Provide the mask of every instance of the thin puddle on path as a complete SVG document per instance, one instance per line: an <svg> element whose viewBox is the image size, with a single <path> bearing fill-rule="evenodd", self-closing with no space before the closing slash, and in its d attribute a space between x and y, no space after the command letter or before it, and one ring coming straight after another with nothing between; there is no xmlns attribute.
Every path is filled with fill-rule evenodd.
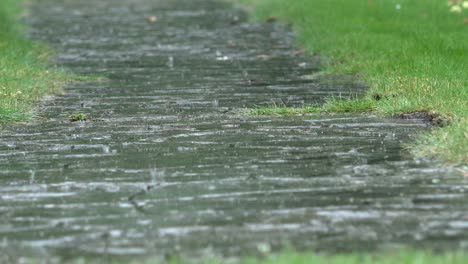
<svg viewBox="0 0 468 264"><path fill-rule="evenodd" d="M319 62L315 57L298 56L293 47L293 35L285 28L276 24L251 24L246 21L246 14L223 1L152 1L148 0L78 1L47 0L33 5L29 21L33 38L49 43L63 51L58 58L59 64L79 74L101 74L109 79L73 84L66 88L67 94L45 101L41 113L46 119L9 128L0 135L0 251L5 258L24 256L60 257L95 256L101 254L131 256L163 256L168 254L237 256L257 253L258 249L278 249L287 244L300 248L331 251L362 250L407 246L438 248L466 248L468 244L468 179L432 163L412 160L402 149L402 142L409 142L411 135L425 129L422 123L358 115L317 115L297 117L249 116L239 114L238 109L280 101L295 105L320 103L325 96L354 94L363 91L363 85L353 78L345 77L321 81L303 77L319 70ZM75 112L85 112L92 121L69 123L67 115ZM147 20L152 16L158 18L154 23Z"/></svg>

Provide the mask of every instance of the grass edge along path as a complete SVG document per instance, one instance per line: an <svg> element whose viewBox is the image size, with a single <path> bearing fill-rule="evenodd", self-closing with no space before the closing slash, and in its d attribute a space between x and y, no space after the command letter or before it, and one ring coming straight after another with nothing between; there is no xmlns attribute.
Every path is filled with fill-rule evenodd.
<svg viewBox="0 0 468 264"><path fill-rule="evenodd" d="M157 259L125 260L125 257L119 260L115 260L111 257L103 257L103 259L78 259L65 261L66 263L77 264L95 264L99 263L124 264L156 264L160 263L177 264L223 264L227 263L248 264L397 264L465 264L468 260L468 255L460 251L441 253L434 253L430 251L412 250L405 250L392 252L362 253L347 253L330 255L311 253L303 253L288 250L278 254L269 254L262 257L252 257L244 258L238 261L227 261L220 258L207 258L204 260L192 260L173 258L166 261L162 261ZM32 264L43 263L44 260L27 259L23 259L22 263Z"/></svg>
<svg viewBox="0 0 468 264"><path fill-rule="evenodd" d="M24 28L20 21L25 9L27 2L26 0L0 0L0 49L1 53L0 58L0 126L8 123L22 121L29 119L33 117L34 103L38 101L46 95L61 92L61 87L76 77L71 74L67 73L50 65L49 58L52 53L52 50L43 45L34 42L26 38Z"/></svg>
<svg viewBox="0 0 468 264"><path fill-rule="evenodd" d="M406 113L427 113L441 117L452 125L435 129L421 136L409 148L417 157L437 158L450 164L466 166L468 162L468 77L466 70L468 66L468 44L468 9L456 14L450 13L446 1L438 0L417 1L413 0L362 1L358 0L297 0L293 1L273 0L237 0L253 10L257 18L264 21L279 19L284 22L291 23L298 34L299 43L310 52L314 54L318 53L328 58L329 62L323 70L327 74L358 74L370 87L366 95L361 98L348 100L336 99L329 100L323 107L307 107L294 109L275 106L252 109L250 114L269 114L292 115L322 112L367 112L371 111L384 116L395 116Z"/></svg>

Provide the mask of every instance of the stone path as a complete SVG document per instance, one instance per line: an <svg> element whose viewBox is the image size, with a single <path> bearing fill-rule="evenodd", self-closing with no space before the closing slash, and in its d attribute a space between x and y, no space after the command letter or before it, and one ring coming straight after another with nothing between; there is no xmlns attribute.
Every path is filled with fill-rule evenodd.
<svg viewBox="0 0 468 264"><path fill-rule="evenodd" d="M256 253L259 247L277 249L288 243L298 248L335 251L406 246L438 248L466 248L468 244L468 179L435 164L412 160L402 149L401 142L409 142L410 135L425 129L422 123L358 115L316 115L297 117L255 117L242 114L242 108L274 102L295 105L320 103L325 96L358 93L363 90L363 85L351 78L310 79L306 77L320 68L317 58L300 55L293 49L293 37L287 29L276 24L251 24L246 21L246 14L223 1L203 0L119 0L97 1L47 0L33 6L29 21L32 36L62 50L58 58L59 64L79 74L96 74L106 76L106 80L77 83L66 87L66 94L45 101L38 121L11 127L0 134L0 250L3 260L20 256L65 257L108 255L137 256L162 256L170 254L236 256ZM70 123L66 116L76 112L86 112L93 120ZM151 15L158 17L154 24L147 21Z"/></svg>

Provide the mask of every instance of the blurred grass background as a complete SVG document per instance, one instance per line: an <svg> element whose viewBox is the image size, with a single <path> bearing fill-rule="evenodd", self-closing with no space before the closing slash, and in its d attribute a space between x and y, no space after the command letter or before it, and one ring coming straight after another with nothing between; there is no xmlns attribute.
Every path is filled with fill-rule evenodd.
<svg viewBox="0 0 468 264"><path fill-rule="evenodd" d="M25 30L20 22L20 18L24 9L25 2L21 0L0 0L0 49L1 53L0 60L0 123L12 122L25 120L33 116L32 112L34 103L47 94L59 92L63 84L72 77L71 75L48 65L48 59L52 51L45 46L32 42L25 37Z"/></svg>

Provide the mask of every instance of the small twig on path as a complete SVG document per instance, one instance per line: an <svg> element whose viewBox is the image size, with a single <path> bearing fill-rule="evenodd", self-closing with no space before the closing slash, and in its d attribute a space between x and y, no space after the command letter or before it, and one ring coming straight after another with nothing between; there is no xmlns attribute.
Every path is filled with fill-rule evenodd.
<svg viewBox="0 0 468 264"><path fill-rule="evenodd" d="M145 209L144 211L144 206L138 204L138 203L136 200L137 197L140 196L144 195L150 191L161 185L160 183L157 183L153 185L148 185L147 184L146 189L142 190L131 195L127 198L128 200L136 210L142 213L146 213Z"/></svg>

